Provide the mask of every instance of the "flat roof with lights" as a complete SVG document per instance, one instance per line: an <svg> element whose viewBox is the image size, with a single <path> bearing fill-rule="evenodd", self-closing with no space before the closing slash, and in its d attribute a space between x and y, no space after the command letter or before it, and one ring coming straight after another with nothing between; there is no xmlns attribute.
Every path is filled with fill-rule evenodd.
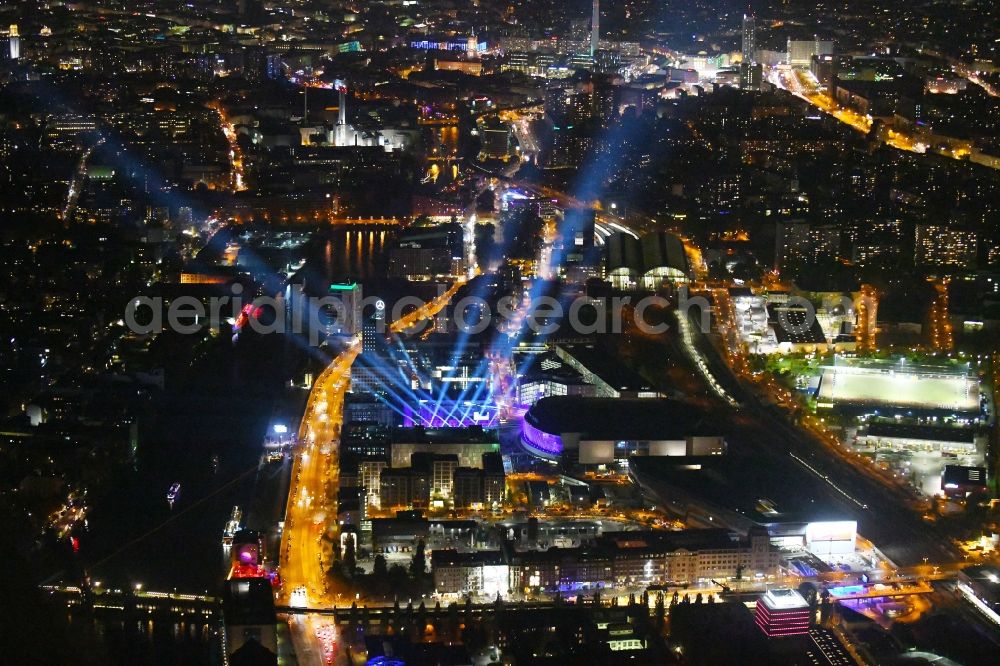
<svg viewBox="0 0 1000 666"><path fill-rule="evenodd" d="M808 604L799 592L795 590L786 588L768 590L760 599L770 608L777 610L783 610L804 608L808 608Z"/></svg>

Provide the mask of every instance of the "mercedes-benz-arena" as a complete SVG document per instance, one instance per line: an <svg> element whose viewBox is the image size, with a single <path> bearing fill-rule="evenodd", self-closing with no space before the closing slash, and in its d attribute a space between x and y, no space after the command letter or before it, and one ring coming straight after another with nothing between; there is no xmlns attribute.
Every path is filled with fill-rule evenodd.
<svg viewBox="0 0 1000 666"><path fill-rule="evenodd" d="M724 454L726 444L719 432L697 407L677 401L660 399L611 399L574 396L554 396L540 399L524 416L521 437L522 446L531 453L544 459L599 466L623 461L633 455L670 456L707 456Z"/></svg>

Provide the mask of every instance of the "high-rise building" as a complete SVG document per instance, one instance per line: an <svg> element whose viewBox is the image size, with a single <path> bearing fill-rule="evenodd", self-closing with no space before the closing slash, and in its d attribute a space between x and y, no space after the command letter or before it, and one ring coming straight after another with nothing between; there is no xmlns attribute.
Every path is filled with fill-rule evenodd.
<svg viewBox="0 0 1000 666"><path fill-rule="evenodd" d="M369 421L362 421L358 420L350 423L344 427L341 440L341 447L343 451L367 459L373 459L388 460L390 449L390 438L387 428L382 424Z"/></svg>
<svg viewBox="0 0 1000 666"><path fill-rule="evenodd" d="M622 71L624 65L621 52L620 50L612 49L599 49L594 56L594 70L603 74L617 74Z"/></svg>
<svg viewBox="0 0 1000 666"><path fill-rule="evenodd" d="M343 81L337 80L335 83L335 87L337 88L339 97L338 110L338 119L337 124L339 128L347 125L347 89L346 85Z"/></svg>
<svg viewBox="0 0 1000 666"><path fill-rule="evenodd" d="M386 303L381 299L377 299L370 311L363 313L362 334L362 352L366 354L378 353L377 352L385 340L385 333L387 329L386 320Z"/></svg>
<svg viewBox="0 0 1000 666"><path fill-rule="evenodd" d="M773 589L767 591L757 602L756 606L755 621L759 628L770 638L779 638L805 634L809 633L810 619L809 605L799 593L792 589Z"/></svg>
<svg viewBox="0 0 1000 666"><path fill-rule="evenodd" d="M284 78L284 64L280 53L269 53L265 48L258 46L252 46L247 48L244 54L244 75L248 81L255 83L261 83L268 80L279 80Z"/></svg>
<svg viewBox="0 0 1000 666"><path fill-rule="evenodd" d="M743 29L742 38L742 59L744 63L751 63L756 62L755 51L756 46L755 39L755 16L748 7L748 13L743 14L743 21L742 25Z"/></svg>
<svg viewBox="0 0 1000 666"><path fill-rule="evenodd" d="M248 25L252 25L260 23L264 16L264 8L262 0L238 0L237 7L238 14L243 24Z"/></svg>
<svg viewBox="0 0 1000 666"><path fill-rule="evenodd" d="M320 319L324 327L323 333L329 336L356 336L361 330L361 320L360 305L363 297L361 285L353 282L349 283L330 283L328 297L325 305L320 307Z"/></svg>
<svg viewBox="0 0 1000 666"><path fill-rule="evenodd" d="M740 66L740 87L746 90L760 90L762 81L762 67L757 63L756 50L755 16L748 6L747 12L743 16L742 49L742 60Z"/></svg>
<svg viewBox="0 0 1000 666"><path fill-rule="evenodd" d="M489 120L481 133L482 143L482 156L486 159L496 159L507 160L511 157L512 137L510 126L498 119Z"/></svg>
<svg viewBox="0 0 1000 666"><path fill-rule="evenodd" d="M811 40L796 40L788 39L787 44L788 64L794 67L809 68L813 57L832 54L834 49L834 43L830 40L823 40L816 37Z"/></svg>
<svg viewBox="0 0 1000 666"><path fill-rule="evenodd" d="M11 24L9 28L9 56L11 60L16 60L20 59L21 51L20 45L19 28L17 24Z"/></svg>
<svg viewBox="0 0 1000 666"><path fill-rule="evenodd" d="M745 90L760 91L763 81L763 67L760 63L744 61L740 66L740 87Z"/></svg>
<svg viewBox="0 0 1000 666"><path fill-rule="evenodd" d="M590 43L590 47L589 52L592 59L594 58L599 48L600 26L600 0L593 0L592 9Z"/></svg>

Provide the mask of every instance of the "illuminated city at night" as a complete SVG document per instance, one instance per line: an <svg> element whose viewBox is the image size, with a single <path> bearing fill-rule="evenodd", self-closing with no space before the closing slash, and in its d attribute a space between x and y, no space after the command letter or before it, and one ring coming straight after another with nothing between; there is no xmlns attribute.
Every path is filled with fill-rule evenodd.
<svg viewBox="0 0 1000 666"><path fill-rule="evenodd" d="M995 665L1000 662L1000 426L995 396L1000 366L1000 14L988 0L757 1L541 0L7 0L0 3L0 545L5 566L0 664L162 666L518 666L527 664L763 666Z"/></svg>

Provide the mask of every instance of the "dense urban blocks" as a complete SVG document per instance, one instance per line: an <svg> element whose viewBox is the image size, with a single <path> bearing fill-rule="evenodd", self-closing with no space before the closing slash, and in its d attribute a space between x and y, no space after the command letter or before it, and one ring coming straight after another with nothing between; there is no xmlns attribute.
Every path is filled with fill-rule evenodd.
<svg viewBox="0 0 1000 666"><path fill-rule="evenodd" d="M0 2L0 522L5 578L3 663L598 664L833 664L931 661L992 665L998 652L996 383L1000 378L1000 18L992 2L713 3L702 0L475 0L234 0L58 2Z"/></svg>

